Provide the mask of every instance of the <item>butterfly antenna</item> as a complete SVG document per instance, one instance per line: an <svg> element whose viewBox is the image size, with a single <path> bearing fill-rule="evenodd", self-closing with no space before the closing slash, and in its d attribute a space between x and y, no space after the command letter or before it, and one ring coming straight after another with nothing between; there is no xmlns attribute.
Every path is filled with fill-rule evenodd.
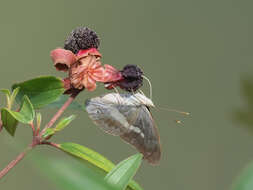
<svg viewBox="0 0 253 190"><path fill-rule="evenodd" d="M183 124L181 120L176 120L174 121L178 124Z"/></svg>
<svg viewBox="0 0 253 190"><path fill-rule="evenodd" d="M179 113L184 115L188 115L187 116L191 114L189 112L179 111L181 110L171 109L165 108L158 106L159 107L155 107L158 109L168 111Z"/></svg>
<svg viewBox="0 0 253 190"><path fill-rule="evenodd" d="M170 118L172 117L167 117L168 120L171 121L175 122L176 124L183 125L184 124L181 120L175 119ZM157 109L156 106L155 109Z"/></svg>
<svg viewBox="0 0 253 190"><path fill-rule="evenodd" d="M116 94L118 94L120 98L120 94L117 88L113 86L114 91L115 89ZM124 103L123 102L122 103L119 97L118 99L118 103L120 104ZM116 98L117 98L117 97L116 96Z"/></svg>
<svg viewBox="0 0 253 190"><path fill-rule="evenodd" d="M143 91L139 89L138 91L143 95L145 96L144 92Z"/></svg>
<svg viewBox="0 0 253 190"><path fill-rule="evenodd" d="M120 94L117 88L113 86L113 88L117 94Z"/></svg>
<svg viewBox="0 0 253 190"><path fill-rule="evenodd" d="M143 77L146 81L147 80L148 83L150 88L150 98L152 101L152 86L151 82L147 77L143 75Z"/></svg>

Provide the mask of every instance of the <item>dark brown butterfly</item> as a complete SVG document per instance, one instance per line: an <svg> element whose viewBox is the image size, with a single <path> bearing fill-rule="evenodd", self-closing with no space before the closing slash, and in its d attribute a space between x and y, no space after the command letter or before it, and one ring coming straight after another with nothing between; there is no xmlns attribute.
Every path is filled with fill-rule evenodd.
<svg viewBox="0 0 253 190"><path fill-rule="evenodd" d="M149 110L149 107L154 107L153 102L148 98L142 94L138 93L133 94L129 93L123 94L115 93L111 93L98 97L92 98L86 101L86 110L93 121L98 126L103 130L108 133L115 136L120 136L123 140L132 145L140 152L144 155L144 159L146 159L149 163L154 164L158 164L160 160L161 156L161 148L159 135L158 130L156 126Z"/></svg>

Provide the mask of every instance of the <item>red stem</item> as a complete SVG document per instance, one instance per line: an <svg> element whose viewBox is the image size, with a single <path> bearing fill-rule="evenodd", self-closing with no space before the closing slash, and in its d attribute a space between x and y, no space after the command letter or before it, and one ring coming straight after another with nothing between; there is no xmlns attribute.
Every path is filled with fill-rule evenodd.
<svg viewBox="0 0 253 190"><path fill-rule="evenodd" d="M33 137L36 136L36 131L33 123L34 122L30 123L31 128L32 128L33 133Z"/></svg>
<svg viewBox="0 0 253 190"><path fill-rule="evenodd" d="M35 145L29 145L25 151L20 153L16 158L17 159L15 159L8 164L4 169L0 171L0 181L1 179L1 178L5 176L14 166L22 160L28 151L32 149Z"/></svg>
<svg viewBox="0 0 253 190"><path fill-rule="evenodd" d="M56 113L45 127L41 132L39 135L39 137L41 137L47 129L51 127L57 120L67 108L73 101L75 98L79 93L78 91L76 94L71 95L68 99L63 105Z"/></svg>
<svg viewBox="0 0 253 190"><path fill-rule="evenodd" d="M35 134L37 135L35 136L38 136L40 131L40 127L38 127Z"/></svg>
<svg viewBox="0 0 253 190"><path fill-rule="evenodd" d="M49 145L58 149L61 148L58 146L60 145L52 142L44 141L40 144L45 145Z"/></svg>

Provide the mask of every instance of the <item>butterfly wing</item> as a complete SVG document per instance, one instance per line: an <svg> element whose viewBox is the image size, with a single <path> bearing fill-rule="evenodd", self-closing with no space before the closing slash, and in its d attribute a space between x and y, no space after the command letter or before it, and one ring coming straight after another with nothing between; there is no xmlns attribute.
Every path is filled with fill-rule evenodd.
<svg viewBox="0 0 253 190"><path fill-rule="evenodd" d="M93 98L86 101L85 106L86 104L86 112L87 110L89 116L97 126L98 126L105 132L112 135L117 136L121 135L128 131L129 129L129 124L124 115L118 111L118 110L114 105L109 103L103 99L99 97L95 98Z"/></svg>
<svg viewBox="0 0 253 190"><path fill-rule="evenodd" d="M95 124L99 126L103 131L112 135L119 136L125 141L130 144L134 146L138 151L142 153L147 161L152 164L156 164L159 162L161 155L160 139L159 136L158 131L152 118L151 114L146 106L142 104L136 105L132 104L127 104L128 97L123 97L122 102L124 103L120 103L109 101L103 97L97 97L86 101L86 110L91 118Z"/></svg>
<svg viewBox="0 0 253 190"><path fill-rule="evenodd" d="M157 164L159 161L161 157L161 150L160 139L157 127L156 126L150 112L146 106L142 105L140 106L131 106L118 108L121 113L125 116L127 120L130 125L130 130L129 130L122 135L119 136L128 143L134 146L137 150L143 154L145 159L150 163L153 164Z"/></svg>

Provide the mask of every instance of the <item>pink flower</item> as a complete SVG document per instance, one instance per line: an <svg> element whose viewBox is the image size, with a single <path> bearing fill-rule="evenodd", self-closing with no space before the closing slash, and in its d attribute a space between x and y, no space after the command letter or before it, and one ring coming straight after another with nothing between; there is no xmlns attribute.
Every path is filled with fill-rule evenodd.
<svg viewBox="0 0 253 190"><path fill-rule="evenodd" d="M103 67L100 61L101 55L96 48L92 48L84 50L80 50L77 54L75 54L68 50L59 48L51 51L51 57L57 70L66 72L70 72L68 78L63 81L68 81L68 88L72 88L81 90L85 87L88 91L92 91L96 89L96 82L111 82L116 81L122 79L122 74L113 67L109 65L106 65Z"/></svg>

